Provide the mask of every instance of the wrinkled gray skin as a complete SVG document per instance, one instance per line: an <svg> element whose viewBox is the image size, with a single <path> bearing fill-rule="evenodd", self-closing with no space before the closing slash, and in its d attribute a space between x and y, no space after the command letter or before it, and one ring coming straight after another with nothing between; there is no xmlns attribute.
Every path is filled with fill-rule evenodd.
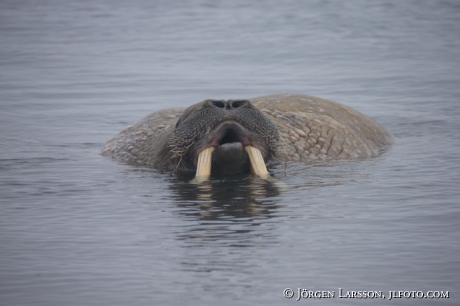
<svg viewBox="0 0 460 306"><path fill-rule="evenodd" d="M259 149L267 164L280 161L296 161L307 162L318 159L331 159L367 157L377 154L380 150L393 143L393 138L382 126L354 109L337 103L306 95L290 94L274 94L246 100L206 100L186 108L171 108L152 113L133 126L128 126L118 135L107 142L101 153L131 164L152 166L158 168L182 171L195 171L199 153L207 147L214 146L212 172L217 173L232 173L249 172L249 162L244 146L251 145Z"/></svg>

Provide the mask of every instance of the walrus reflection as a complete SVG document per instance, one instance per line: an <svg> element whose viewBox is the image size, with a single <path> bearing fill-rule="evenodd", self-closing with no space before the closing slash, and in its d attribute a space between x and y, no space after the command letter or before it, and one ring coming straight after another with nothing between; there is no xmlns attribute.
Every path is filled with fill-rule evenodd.
<svg viewBox="0 0 460 306"><path fill-rule="evenodd" d="M263 217L269 217L278 206L273 202L273 198L279 195L282 190L276 185L258 177L238 174L240 175L227 175L221 179L214 176L210 179L199 184L186 184L191 179L190 175L187 176L179 175L177 184L172 184L171 188L174 197L178 206L182 208L181 214L192 215L202 220L210 220Z"/></svg>

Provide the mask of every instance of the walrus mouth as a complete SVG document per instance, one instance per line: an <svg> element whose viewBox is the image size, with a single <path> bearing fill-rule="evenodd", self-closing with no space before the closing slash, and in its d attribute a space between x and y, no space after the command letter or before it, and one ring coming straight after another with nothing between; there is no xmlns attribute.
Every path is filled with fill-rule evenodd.
<svg viewBox="0 0 460 306"><path fill-rule="evenodd" d="M260 176L262 178L267 178L269 175L264 161L262 152L257 148L250 144L244 128L238 124L233 122L226 122L219 126L214 133L209 147L206 148L199 153L198 158L196 175L196 179L200 181L206 180L210 177L213 163L213 153L217 147L219 155L221 151L228 151L235 150L242 147L247 154L246 160L249 159L249 168L252 174Z"/></svg>
<svg viewBox="0 0 460 306"><path fill-rule="evenodd" d="M250 169L252 174L260 176L262 178L267 178L269 175L262 154L260 150L252 146L249 145L244 148L248 155L250 164ZM205 180L210 177L211 173L212 163L212 152L216 149L212 146L201 151L198 157L197 169L196 174L196 178L201 180Z"/></svg>

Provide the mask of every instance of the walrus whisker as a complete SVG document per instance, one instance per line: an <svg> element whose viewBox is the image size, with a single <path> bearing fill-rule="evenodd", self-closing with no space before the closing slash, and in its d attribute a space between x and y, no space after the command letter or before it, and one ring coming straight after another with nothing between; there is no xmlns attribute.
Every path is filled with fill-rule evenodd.
<svg viewBox="0 0 460 306"><path fill-rule="evenodd" d="M182 160L183 155L179 155L180 157L179 162L177 162L178 155L175 155L175 160L176 164L174 172L177 174L178 170L179 167Z"/></svg>

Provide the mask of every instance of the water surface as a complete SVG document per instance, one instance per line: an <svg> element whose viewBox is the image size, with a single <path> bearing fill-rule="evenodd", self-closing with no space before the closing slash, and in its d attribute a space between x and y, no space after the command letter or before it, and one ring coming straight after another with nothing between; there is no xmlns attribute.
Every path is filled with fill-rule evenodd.
<svg viewBox="0 0 460 306"><path fill-rule="evenodd" d="M0 305L278 305L297 303L282 296L284 288L316 290L377 290L388 294L388 290L450 291L450 299L358 300L339 298L317 301L321 305L337 304L408 305L458 304L460 279L460 157L460 105L460 5L455 1L297 1L231 2L193 1L1 1L0 8ZM395 136L396 144L381 155L364 160L282 165L270 169L275 177L286 184L284 191L250 176L214 178L203 186L190 185L187 179L152 169L124 165L98 155L106 140L152 111L173 106L186 106L208 98L224 99L245 98L284 92L309 94L346 104L377 120Z"/></svg>

